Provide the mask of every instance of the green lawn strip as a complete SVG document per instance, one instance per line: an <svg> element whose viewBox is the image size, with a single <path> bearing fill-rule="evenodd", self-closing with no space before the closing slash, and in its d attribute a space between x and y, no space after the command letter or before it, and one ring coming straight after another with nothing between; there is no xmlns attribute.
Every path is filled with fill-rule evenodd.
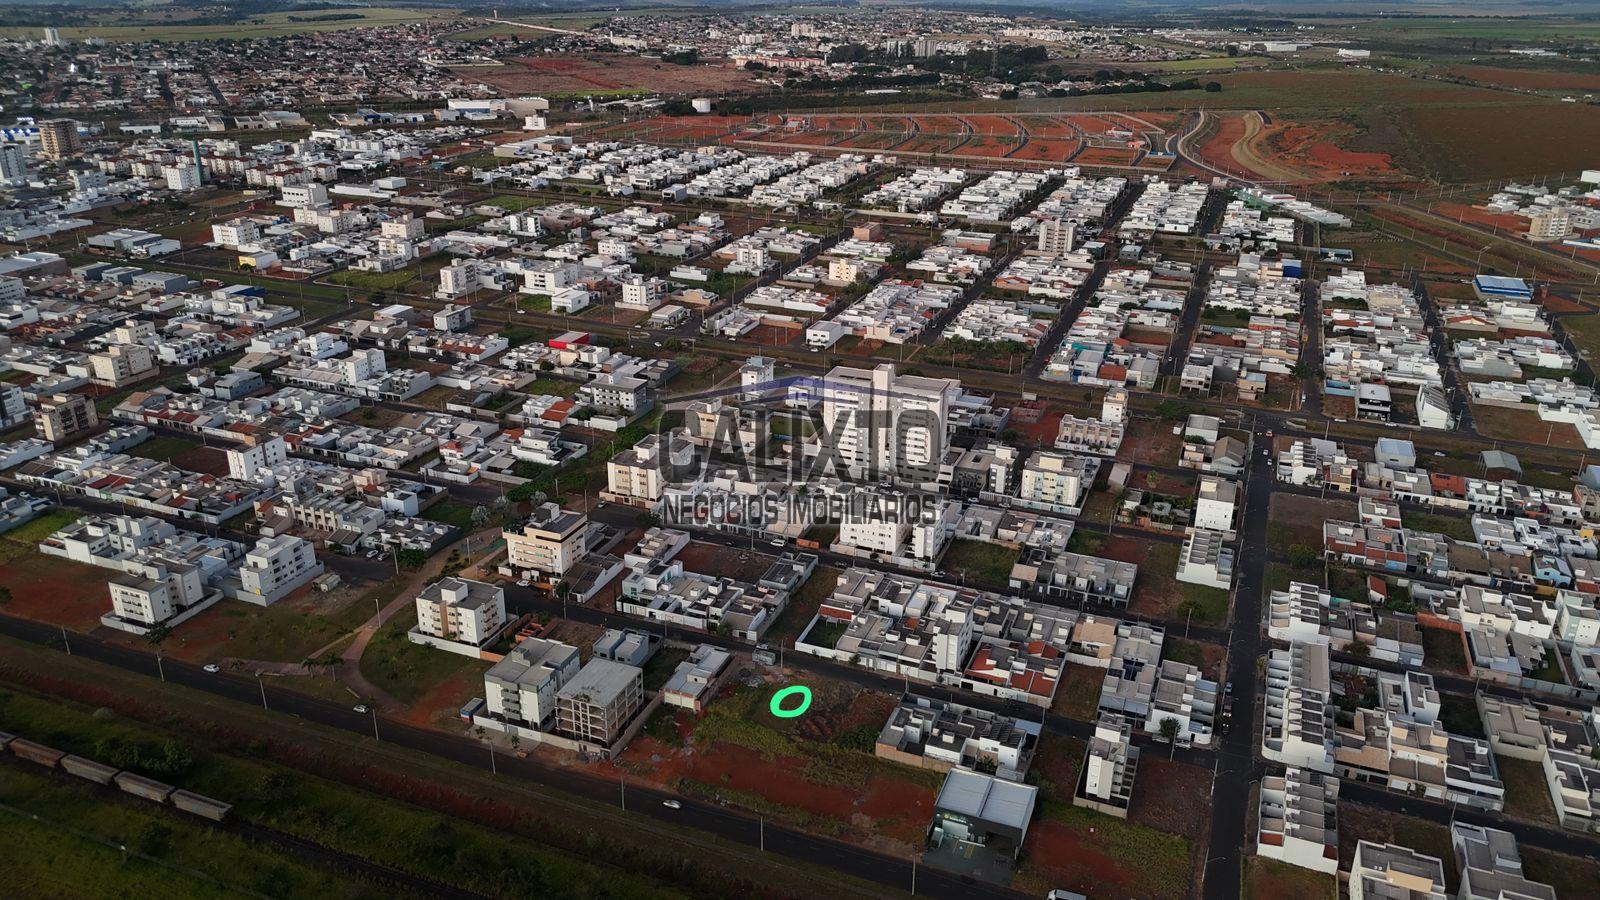
<svg viewBox="0 0 1600 900"><path fill-rule="evenodd" d="M1229 591L1214 587L1184 582L1180 584L1179 590L1182 597L1176 608L1176 614L1199 624L1217 624L1227 621L1230 597Z"/></svg>
<svg viewBox="0 0 1600 900"><path fill-rule="evenodd" d="M15 896L116 896L137 883L161 883L164 895L175 897L228 897L243 892L286 897L328 892L350 895L366 885L339 872L318 867L267 844L251 844L236 835L145 801L108 796L87 784L25 768L26 762L0 766L0 834L7 843L7 880Z"/></svg>
<svg viewBox="0 0 1600 900"><path fill-rule="evenodd" d="M135 767L182 787L232 803L236 816L382 865L478 892L502 896L569 896L588 889L598 896L651 898L687 896L658 881L578 857L518 833L519 826L493 829L462 820L441 818L437 813L387 796L379 796L279 766L207 750L195 751L182 739L150 727L22 693L0 690L0 720L6 728L60 749L82 753L114 765L132 750L158 762L175 753L189 760L179 771L164 776L143 765Z"/></svg>
<svg viewBox="0 0 1600 900"><path fill-rule="evenodd" d="M473 513L477 506L450 499L446 499L427 508L422 514L422 518L451 525L464 531L474 529Z"/></svg>
<svg viewBox="0 0 1600 900"><path fill-rule="evenodd" d="M4 538L31 547L37 544L55 532L77 521L82 515L81 511L63 508L57 508L41 515L5 533Z"/></svg>
<svg viewBox="0 0 1600 900"><path fill-rule="evenodd" d="M126 451L131 455L153 460L166 461L200 446L199 442L175 436L164 435L154 437Z"/></svg>

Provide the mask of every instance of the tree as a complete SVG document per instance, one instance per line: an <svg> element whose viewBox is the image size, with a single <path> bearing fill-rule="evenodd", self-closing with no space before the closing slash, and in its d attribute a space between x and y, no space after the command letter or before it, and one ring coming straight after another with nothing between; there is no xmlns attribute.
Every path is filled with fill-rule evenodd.
<svg viewBox="0 0 1600 900"><path fill-rule="evenodd" d="M1205 92L1214 93L1222 92L1222 85L1218 82L1215 81L1205 82L1204 89Z"/></svg>
<svg viewBox="0 0 1600 900"><path fill-rule="evenodd" d="M419 549L403 549L396 552L397 562L403 567L409 569L419 569L426 563L428 556L427 552Z"/></svg>
<svg viewBox="0 0 1600 900"><path fill-rule="evenodd" d="M1355 657L1365 659L1369 657L1371 652L1371 648L1365 641L1359 640L1354 640L1346 646L1346 652Z"/></svg>
<svg viewBox="0 0 1600 900"><path fill-rule="evenodd" d="M471 515L471 520L474 525L481 527L489 521L490 513L488 506L478 505L473 508Z"/></svg>
<svg viewBox="0 0 1600 900"><path fill-rule="evenodd" d="M1159 726L1161 736L1163 740L1169 743L1175 750L1176 742L1180 727L1179 721L1174 717L1169 716L1162 719Z"/></svg>
<svg viewBox="0 0 1600 900"><path fill-rule="evenodd" d="M0 607L6 607L12 600L12 593L9 587L0 586Z"/></svg>
<svg viewBox="0 0 1600 900"><path fill-rule="evenodd" d="M147 644L159 650L162 646L171 636L171 628L164 623L153 625L144 635Z"/></svg>

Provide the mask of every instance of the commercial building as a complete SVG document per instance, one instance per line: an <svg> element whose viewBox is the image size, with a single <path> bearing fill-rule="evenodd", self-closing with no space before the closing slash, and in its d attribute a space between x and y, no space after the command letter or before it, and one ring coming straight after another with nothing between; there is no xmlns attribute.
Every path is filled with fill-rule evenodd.
<svg viewBox="0 0 1600 900"><path fill-rule="evenodd" d="M1023 845L1037 799L1037 788L957 767L948 773L936 799L929 841L936 850L969 855L980 850L1003 862L1015 861Z"/></svg>

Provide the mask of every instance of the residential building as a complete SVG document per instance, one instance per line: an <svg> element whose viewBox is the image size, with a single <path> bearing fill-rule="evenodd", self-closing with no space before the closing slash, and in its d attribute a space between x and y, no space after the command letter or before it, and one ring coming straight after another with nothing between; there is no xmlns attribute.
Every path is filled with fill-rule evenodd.
<svg viewBox="0 0 1600 900"><path fill-rule="evenodd" d="M588 519L586 515L564 510L556 503L545 503L534 510L517 530L507 529L503 533L507 546L509 564L515 569L536 573L538 577L555 582L587 554Z"/></svg>
<svg viewBox="0 0 1600 900"><path fill-rule="evenodd" d="M578 674L558 690L556 732L571 738L614 751L626 728L643 704L642 669L604 659L591 659Z"/></svg>
<svg viewBox="0 0 1600 900"><path fill-rule="evenodd" d="M1289 767L1282 776L1271 775L1261 778L1256 854L1331 875L1337 872L1339 865L1339 841L1337 823L1338 780L1320 773Z"/></svg>
<svg viewBox="0 0 1600 900"><path fill-rule="evenodd" d="M1027 766L1038 737L1038 723L1027 722L992 712L915 694L905 694L891 713L876 741L875 754L880 757L921 768L944 772L956 767L969 768L991 767L1002 777L1019 781Z"/></svg>
<svg viewBox="0 0 1600 900"><path fill-rule="evenodd" d="M1507 831L1453 820L1450 825L1452 847L1460 873L1457 900L1558 900L1552 886L1531 881L1524 876L1522 862L1515 837Z"/></svg>
<svg viewBox="0 0 1600 900"><path fill-rule="evenodd" d="M1125 820L1128 815L1140 751L1130 743L1131 731L1128 722L1113 716L1102 715L1088 744L1083 770L1073 797L1073 804L1086 807Z"/></svg>
<svg viewBox="0 0 1600 900"><path fill-rule="evenodd" d="M1289 766L1330 774L1334 772L1333 701L1327 645L1295 641L1288 649L1275 649L1268 652L1262 754L1268 759Z"/></svg>
<svg viewBox="0 0 1600 900"><path fill-rule="evenodd" d="M253 548L246 552L244 562L238 573L240 587L233 597L262 606L269 605L285 597L322 574L326 568L316 555L312 544L304 539L287 534L259 538Z"/></svg>
<svg viewBox="0 0 1600 900"><path fill-rule="evenodd" d="M78 130L78 122L64 118L53 118L37 122L42 155L49 159L58 161L72 158L81 145Z"/></svg>
<svg viewBox="0 0 1600 900"><path fill-rule="evenodd" d="M1358 842L1349 877L1349 900L1449 900L1442 861L1395 844L1382 844L1364 840Z"/></svg>
<svg viewBox="0 0 1600 900"><path fill-rule="evenodd" d="M730 665L733 656L726 650L709 644L699 644L690 654L688 658L680 662L661 690L662 703L692 710L697 713L703 712L719 681Z"/></svg>
<svg viewBox="0 0 1600 900"><path fill-rule="evenodd" d="M485 673L485 716L508 730L520 728L540 732L550 730L555 722L558 691L580 672L580 655L577 648L554 640L532 637L523 641Z"/></svg>
<svg viewBox="0 0 1600 900"><path fill-rule="evenodd" d="M35 424L37 432L42 439L58 444L69 443L95 427L99 421L93 402L86 396L79 394L55 394L40 399L36 413Z"/></svg>
<svg viewBox="0 0 1600 900"><path fill-rule="evenodd" d="M412 634L415 643L434 643L415 639L423 637L474 648L482 648L498 637L507 624L504 588L498 585L451 576L443 579L423 589L416 597L417 625Z"/></svg>

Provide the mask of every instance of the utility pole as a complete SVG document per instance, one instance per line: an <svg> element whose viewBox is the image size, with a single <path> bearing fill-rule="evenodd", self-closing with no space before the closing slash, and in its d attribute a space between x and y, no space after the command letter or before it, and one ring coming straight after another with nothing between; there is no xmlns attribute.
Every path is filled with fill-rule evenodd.
<svg viewBox="0 0 1600 900"><path fill-rule="evenodd" d="M66 629L62 625L61 632L65 651L69 656L72 655Z"/></svg>
<svg viewBox="0 0 1600 900"><path fill-rule="evenodd" d="M257 674L258 686L260 690L263 708L265 710L269 709L262 679L259 671Z"/></svg>
<svg viewBox="0 0 1600 900"><path fill-rule="evenodd" d="M626 811L625 778L625 775L619 775L619 788L621 800L621 807L624 812Z"/></svg>
<svg viewBox="0 0 1600 900"><path fill-rule="evenodd" d="M378 719L375 706L370 709L372 719L374 739L377 741L381 742L378 729Z"/></svg>

